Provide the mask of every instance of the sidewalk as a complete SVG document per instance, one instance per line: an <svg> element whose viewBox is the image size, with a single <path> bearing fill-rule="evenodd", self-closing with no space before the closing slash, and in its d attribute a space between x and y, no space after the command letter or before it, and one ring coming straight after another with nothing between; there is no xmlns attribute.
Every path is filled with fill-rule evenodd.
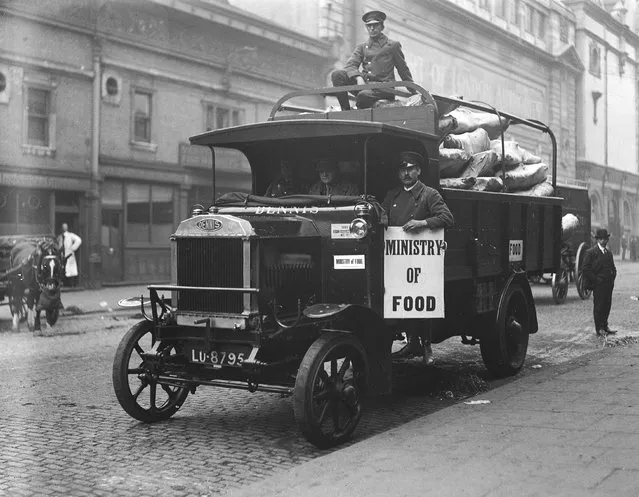
<svg viewBox="0 0 639 497"><path fill-rule="evenodd" d="M76 306L82 313L111 312L124 310L133 311L136 309L130 307L125 309L118 307L118 301L124 298L140 296L141 295L148 297L147 285L135 285L133 286L126 286L104 287L98 290L67 290L63 289L61 297L64 308L63 312L73 310Z"/></svg>
<svg viewBox="0 0 639 497"><path fill-rule="evenodd" d="M224 495L233 496L375 497L458 496L478 497L543 496L639 496L639 345L603 349L571 363L539 371L469 400L489 400L490 404L468 405L463 402L321 457L252 485Z"/></svg>

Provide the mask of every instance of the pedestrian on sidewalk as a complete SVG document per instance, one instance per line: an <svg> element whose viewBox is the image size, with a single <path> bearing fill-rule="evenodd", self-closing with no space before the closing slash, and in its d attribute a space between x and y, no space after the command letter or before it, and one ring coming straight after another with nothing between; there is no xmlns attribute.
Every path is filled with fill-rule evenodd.
<svg viewBox="0 0 639 497"><path fill-rule="evenodd" d="M629 256L631 261L635 262L637 258L637 240L635 236L631 236L629 244Z"/></svg>
<svg viewBox="0 0 639 497"><path fill-rule="evenodd" d="M610 312L615 279L617 274L612 253L606 247L609 241L610 235L606 229L598 229L595 235L596 245L588 250L585 257L583 267L583 274L585 278L589 289L593 289L593 312L595 325L595 329L597 336L603 336L616 333L616 331L610 329L608 325L608 320Z"/></svg>
<svg viewBox="0 0 639 497"><path fill-rule="evenodd" d="M74 233L70 232L67 223L63 223L61 226L62 232L58 237L58 244L61 248L62 254L62 258L65 270L63 281L63 286L67 286L76 287L78 278L78 267L75 253L81 245L82 241L81 237Z"/></svg>
<svg viewBox="0 0 639 497"><path fill-rule="evenodd" d="M627 236L624 233L621 238L621 249L622 247L621 257L622 261L625 260L626 250L628 246Z"/></svg>

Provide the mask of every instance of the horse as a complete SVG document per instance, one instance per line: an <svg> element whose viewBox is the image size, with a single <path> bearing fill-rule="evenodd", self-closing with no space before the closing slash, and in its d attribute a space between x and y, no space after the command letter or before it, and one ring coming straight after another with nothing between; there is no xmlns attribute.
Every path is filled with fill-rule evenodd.
<svg viewBox="0 0 639 497"><path fill-rule="evenodd" d="M10 270L3 276L10 281L8 292L10 308L12 316L12 327L13 331L19 331L21 317L26 310L28 327L30 331L39 331L41 327L40 318L41 310L45 311L47 323L51 326L56 323L61 303L60 294L61 280L64 269L60 251L56 243L46 240L41 242L25 241L18 242L12 249L10 255Z"/></svg>

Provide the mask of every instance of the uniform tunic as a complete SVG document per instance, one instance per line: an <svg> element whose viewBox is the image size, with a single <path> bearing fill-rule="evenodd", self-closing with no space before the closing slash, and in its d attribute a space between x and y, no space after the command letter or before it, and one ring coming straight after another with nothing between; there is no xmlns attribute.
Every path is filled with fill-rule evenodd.
<svg viewBox="0 0 639 497"><path fill-rule="evenodd" d="M360 73L360 65L362 68L361 72L374 76L376 80L385 81L395 81L394 70L396 68L401 81L413 81L412 75L406 63L400 42L391 40L381 33L377 38L369 38L368 41L357 46L345 65L344 69L349 77L357 77Z"/></svg>
<svg viewBox="0 0 639 497"><path fill-rule="evenodd" d="M435 229L450 226L455 222L451 213L440 194L434 189L425 185L420 180L408 192L403 185L392 189L387 193L382 204L388 218L388 226L404 226L410 219L421 220L427 220L428 228Z"/></svg>

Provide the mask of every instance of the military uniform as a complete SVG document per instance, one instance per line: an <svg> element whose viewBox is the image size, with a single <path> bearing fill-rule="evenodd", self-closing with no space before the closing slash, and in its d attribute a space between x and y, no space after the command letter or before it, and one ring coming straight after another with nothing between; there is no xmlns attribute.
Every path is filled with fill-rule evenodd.
<svg viewBox="0 0 639 497"><path fill-rule="evenodd" d="M396 68L401 80L412 82L413 78L405 60L401 45L398 41L391 40L383 34L379 34L376 38L371 37L368 41L357 46L342 70L333 71L331 75L333 86L357 85L356 77L361 76L368 81L384 82L396 80L394 72ZM395 99L394 94L383 90L372 89L374 90L363 90L356 93L356 103L358 108L369 108L379 99ZM376 11L365 14L362 18L366 24L381 22L386 18L386 14ZM348 97L345 93L337 95L338 100L343 110L350 110L350 105Z"/></svg>

